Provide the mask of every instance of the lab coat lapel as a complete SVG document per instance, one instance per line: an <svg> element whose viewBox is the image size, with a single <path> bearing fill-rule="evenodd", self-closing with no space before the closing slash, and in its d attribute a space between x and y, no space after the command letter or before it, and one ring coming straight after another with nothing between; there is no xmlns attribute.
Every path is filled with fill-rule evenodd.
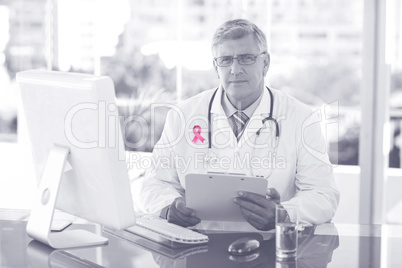
<svg viewBox="0 0 402 268"><path fill-rule="evenodd" d="M264 118L268 116L270 111L270 105L271 107L270 101L271 103L270 96L270 95L267 88L265 87L264 86L263 96L260 102L253 115L262 115L263 117ZM262 127L262 122L261 125Z"/></svg>
<svg viewBox="0 0 402 268"><path fill-rule="evenodd" d="M232 140L235 138L232 130L230 126L226 115L221 104L221 99L224 92L222 86L220 86L216 95L213 101L211 109L212 131L212 144L217 145L228 144L228 140Z"/></svg>
<svg viewBox="0 0 402 268"><path fill-rule="evenodd" d="M264 127L263 123L262 122L263 119L269 116L270 108L270 95L266 87L264 87L263 95L259 105L257 107L253 115L250 119L247 125L242 137L240 141L241 144L245 143L250 144L254 144L256 137L256 133L259 129L263 129L260 131L265 133L263 134L268 134L272 131L270 130L272 129Z"/></svg>

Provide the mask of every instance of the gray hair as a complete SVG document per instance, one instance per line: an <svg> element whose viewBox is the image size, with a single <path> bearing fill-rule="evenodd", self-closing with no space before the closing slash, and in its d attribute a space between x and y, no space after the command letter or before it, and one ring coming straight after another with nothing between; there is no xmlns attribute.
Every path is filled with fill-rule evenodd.
<svg viewBox="0 0 402 268"><path fill-rule="evenodd" d="M212 53L215 54L216 47L224 41L229 40L235 40L240 39L250 34L252 34L257 43L258 46L261 52L267 52L267 42L265 34L253 23L247 20L243 19L237 19L235 20L231 20L224 23L218 28L213 36L212 43Z"/></svg>

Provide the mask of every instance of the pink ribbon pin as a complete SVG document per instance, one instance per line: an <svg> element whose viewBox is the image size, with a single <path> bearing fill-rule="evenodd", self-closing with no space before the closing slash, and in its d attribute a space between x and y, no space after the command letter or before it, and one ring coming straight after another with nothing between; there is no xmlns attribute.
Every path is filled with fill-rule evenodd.
<svg viewBox="0 0 402 268"><path fill-rule="evenodd" d="M198 139L202 141L200 142L204 142L205 139L200 135L201 131L201 127L199 125L195 125L193 128L193 132L195 136L192 141L193 143L197 143L196 142Z"/></svg>

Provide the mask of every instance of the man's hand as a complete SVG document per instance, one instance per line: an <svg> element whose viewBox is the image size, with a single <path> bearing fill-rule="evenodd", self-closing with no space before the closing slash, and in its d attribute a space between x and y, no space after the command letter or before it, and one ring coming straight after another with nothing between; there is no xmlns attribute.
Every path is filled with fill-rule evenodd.
<svg viewBox="0 0 402 268"><path fill-rule="evenodd" d="M242 191L243 192L239 192L239 197L235 198L234 202L239 205L241 212L243 216L246 220L248 222L257 229L266 231L275 228L275 211L276 205L280 203L280 196L275 188L269 188L267 192L267 196L262 196L254 193Z"/></svg>
<svg viewBox="0 0 402 268"><path fill-rule="evenodd" d="M201 221L197 216L196 218L194 211L191 209L186 207L185 201L183 197L177 197L172 203L169 208L167 215L167 221L184 227L193 226L197 224Z"/></svg>

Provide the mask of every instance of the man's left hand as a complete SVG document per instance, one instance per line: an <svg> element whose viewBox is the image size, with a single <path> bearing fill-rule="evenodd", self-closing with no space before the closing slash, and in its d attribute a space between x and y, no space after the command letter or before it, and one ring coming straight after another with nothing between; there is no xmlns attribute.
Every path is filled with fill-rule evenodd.
<svg viewBox="0 0 402 268"><path fill-rule="evenodd" d="M266 196L261 195L245 191L239 192L239 196L234 199L234 201L240 208L242 214L245 219L249 223L258 230L262 230L266 231L275 228L275 211L276 205L280 203L280 196L275 188L269 188Z"/></svg>

